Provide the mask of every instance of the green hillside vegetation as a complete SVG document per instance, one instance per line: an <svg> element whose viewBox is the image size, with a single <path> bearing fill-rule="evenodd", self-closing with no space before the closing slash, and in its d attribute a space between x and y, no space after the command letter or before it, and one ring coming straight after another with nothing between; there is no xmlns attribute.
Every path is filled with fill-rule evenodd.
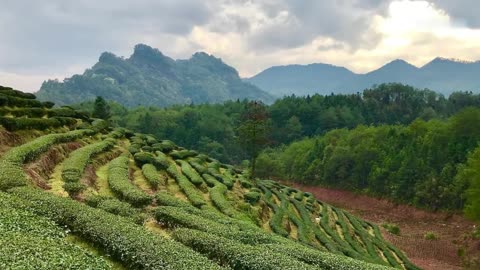
<svg viewBox="0 0 480 270"><path fill-rule="evenodd" d="M417 269L400 250L384 240L377 225L362 220L344 211L320 201L311 194L268 180L250 181L246 173L212 158L178 146L162 137L157 137L120 128L111 128L103 121L72 115L74 123L34 130L29 126L21 128L0 127L0 138L20 138L0 146L0 269L268 269ZM50 151L58 151L54 170L43 179L33 178L24 169L25 165L34 164ZM2 87L0 94L16 101L1 105L1 110L28 110L29 106L25 100L36 100L33 96ZM66 151L55 150L58 146L75 144L77 148ZM31 117L7 115L11 122ZM77 183L82 187L73 191L68 188L68 183ZM40 172L45 173L43 166L32 166ZM43 115L41 119L49 119L56 116ZM51 110L46 106L39 106L44 110ZM33 131L37 136L29 136Z"/></svg>
<svg viewBox="0 0 480 270"><path fill-rule="evenodd" d="M427 121L433 119L445 119L467 107L480 107L480 95L467 92L457 92L445 97L430 90L415 88L400 84L383 84L366 90L361 93L348 95L338 95L289 96L277 100L271 105L265 106L270 119L271 132L270 146L275 147L308 137L322 135L331 130L345 128L352 129L359 125L407 125L419 118ZM239 142L237 128L242 116L248 106L248 101L228 101L222 104L206 104L191 106L172 106L167 108L149 107L143 106L128 110L117 103L111 103L112 121L118 125L135 131L154 135L160 138L168 138L187 148L197 150L226 163L239 164L246 156ZM93 102L73 106L78 109L93 113Z"/></svg>
<svg viewBox="0 0 480 270"><path fill-rule="evenodd" d="M472 194L478 194L478 170L480 131L480 108L470 106L447 119L426 121L419 119L408 125L359 126L353 129L336 129L323 135L295 142L284 147L266 150L259 157L258 164L261 169L258 173L264 177L278 177L284 179L291 179L299 182L359 191L434 210L442 209L461 210L468 204L474 203L477 213L471 212L471 206L467 207L469 215L479 217L478 197Z"/></svg>
<svg viewBox="0 0 480 270"><path fill-rule="evenodd" d="M38 94L39 99L51 101L62 105L74 103L81 101L93 100L98 96L102 96L106 99L115 101L129 107L141 105L153 105L162 107L174 104L209 103L223 102L227 100L246 99L262 100L266 102L273 102L272 96L249 83L242 81L235 69L225 64L222 60L202 52L196 53L188 60L174 60L164 55L159 51L143 44L137 44L132 56L126 59L107 52L103 53L95 65L80 75L75 75L60 82L56 80L49 80L44 82Z"/></svg>

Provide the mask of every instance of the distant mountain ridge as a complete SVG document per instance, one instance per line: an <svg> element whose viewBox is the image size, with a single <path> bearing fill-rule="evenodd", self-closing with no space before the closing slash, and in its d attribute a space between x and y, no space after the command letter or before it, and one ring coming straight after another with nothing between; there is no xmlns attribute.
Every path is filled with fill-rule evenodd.
<svg viewBox="0 0 480 270"><path fill-rule="evenodd" d="M273 101L273 97L252 84L242 81L234 68L226 64L220 59L202 52L196 53L188 60L175 60L163 54L158 50L143 44L138 44L129 58L120 57L108 52L103 53L96 64L81 75L75 75L60 82L56 80L49 80L43 83L41 88L36 94L40 100L51 100L60 105L75 103L93 99L97 96L116 101L126 106L132 107L137 105L152 106L166 106L174 104L205 103L214 103L243 98L261 100L268 103Z"/></svg>
<svg viewBox="0 0 480 270"><path fill-rule="evenodd" d="M403 60L399 59L393 61L376 70L363 74L357 74L343 67L320 63L305 65L296 65L276 66L269 68L246 80L275 96L290 95L290 94L303 95L318 93L322 94L339 93L354 93L359 92L376 84L397 82L410 85L420 88L427 88L448 95L455 91L467 91L480 92L480 61L472 62L438 57L421 67L417 67Z"/></svg>

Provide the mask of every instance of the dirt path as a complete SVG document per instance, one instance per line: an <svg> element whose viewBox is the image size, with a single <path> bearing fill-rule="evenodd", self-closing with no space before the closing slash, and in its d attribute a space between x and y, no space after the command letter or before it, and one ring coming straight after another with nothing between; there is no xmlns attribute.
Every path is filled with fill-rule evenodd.
<svg viewBox="0 0 480 270"><path fill-rule="evenodd" d="M321 200L333 205L347 210L367 220L380 225L385 222L397 224L400 228L401 232L399 236L383 231L384 237L389 241L404 251L411 260L417 265L427 270L456 269L462 269L462 260L458 255L458 251L464 241L464 235L471 233L474 224L459 215L452 215L444 212L436 213L427 212L410 206L402 205L397 205L388 201L355 194L347 191L335 190L312 186L307 186L296 184L290 184L295 187L313 193L317 199ZM425 240L424 235L428 232L432 232L439 238L436 240ZM476 247L477 251L480 246L480 240L473 242L469 240L469 245Z"/></svg>

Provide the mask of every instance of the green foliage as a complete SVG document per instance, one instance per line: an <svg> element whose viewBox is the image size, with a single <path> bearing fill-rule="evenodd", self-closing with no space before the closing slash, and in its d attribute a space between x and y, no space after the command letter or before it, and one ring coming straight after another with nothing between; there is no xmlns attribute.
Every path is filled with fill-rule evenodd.
<svg viewBox="0 0 480 270"><path fill-rule="evenodd" d="M45 135L19 146L12 148L3 155L0 160L0 190L5 190L14 187L26 185L28 180L21 166L24 163L31 161L49 149L53 145L64 142L72 141L87 134L91 134L92 130L80 130L76 131L72 131L64 133L53 134Z"/></svg>
<svg viewBox="0 0 480 270"><path fill-rule="evenodd" d="M11 131L22 130L43 130L60 127L66 125L71 127L77 123L75 119L71 118L18 118L0 117L0 125L4 126L7 130Z"/></svg>
<svg viewBox="0 0 480 270"><path fill-rule="evenodd" d="M480 221L480 147L478 147L470 154L466 163L460 166L458 175L456 177L457 182L462 183L468 187L466 192L467 202L464 212L465 211L466 216L475 221Z"/></svg>
<svg viewBox="0 0 480 270"><path fill-rule="evenodd" d="M129 269L222 269L217 265L180 244L173 242L146 230L130 221L104 211L83 205L73 200L59 197L40 191L29 188L18 188L12 190L13 194L22 199L29 209L42 216L47 217L59 224L67 227L76 234L100 247L111 256L121 261Z"/></svg>
<svg viewBox="0 0 480 270"><path fill-rule="evenodd" d="M397 235L400 235L400 230L399 226L395 224L385 223L381 225L383 226L381 227L384 227L389 233Z"/></svg>
<svg viewBox="0 0 480 270"><path fill-rule="evenodd" d="M102 97L98 96L97 97L95 100L92 115L92 117L107 120L111 117L110 108L106 101Z"/></svg>
<svg viewBox="0 0 480 270"><path fill-rule="evenodd" d="M49 80L43 83L41 89L37 94L40 100L52 100L59 104L66 104L82 101L93 100L98 96L102 96L106 99L113 100L130 107L141 105L150 106L154 105L163 107L174 104L207 103L221 102L227 100L246 99L260 99L268 102L273 99L270 95L253 85L243 81L236 70L222 62L222 60L203 53L196 53L188 60L176 61L164 55L155 49L143 44L138 44L130 58L124 59L107 52L101 55L98 63L81 75L75 75L60 82L56 80ZM144 133L151 133L147 129Z"/></svg>
<svg viewBox="0 0 480 270"><path fill-rule="evenodd" d="M225 238L198 231L185 229L176 229L173 234L174 238L185 245L190 247L212 259L219 260L222 264L226 264L235 269L250 269L254 270L277 269L316 269L316 268L279 253L274 252L269 249L256 246L245 245Z"/></svg>
<svg viewBox="0 0 480 270"><path fill-rule="evenodd" d="M111 189L120 199L126 201L136 207L142 207L147 205L152 202L152 198L130 182L129 179L129 169L128 165L129 159L128 157L123 155L113 160L109 163L108 172L108 182Z"/></svg>
<svg viewBox="0 0 480 270"><path fill-rule="evenodd" d="M465 203L464 193L470 182L467 172L461 174L459 169L463 168L469 153L479 146L480 130L475 123L480 121L480 110L469 108L444 121L436 120L426 121L418 120L407 126L393 125L371 126L359 126L351 130L342 129L330 131L324 135L298 141L275 151L264 151L258 159L259 165L267 175L298 181L359 191L374 195L385 196L396 201L410 203L433 210L440 209L462 209Z"/></svg>
<svg viewBox="0 0 480 270"><path fill-rule="evenodd" d="M152 188L157 189L160 184L165 184L166 180L163 176L158 173L157 170L154 165L150 164L146 164L142 166L142 173L144 176L146 180L150 185Z"/></svg>
<svg viewBox="0 0 480 270"><path fill-rule="evenodd" d="M197 186L203 184L203 180L201 176L185 161L181 160L177 160L177 164L178 162L181 166L182 173L188 177L192 183L196 185Z"/></svg>
<svg viewBox="0 0 480 270"><path fill-rule="evenodd" d="M261 196L261 194L257 192L253 192L251 191L244 194L244 200L251 204L254 204L258 202Z"/></svg>
<svg viewBox="0 0 480 270"><path fill-rule="evenodd" d="M86 166L90 163L92 157L107 150L111 148L115 145L115 140L110 138L103 141L85 146L72 152L69 156L63 163L62 174L62 178L64 182L69 183L75 183L79 182L82 176Z"/></svg>
<svg viewBox="0 0 480 270"><path fill-rule="evenodd" d="M139 224L143 224L145 217L139 210L134 208L129 204L125 202L122 202L114 198L107 197L103 197L98 195L92 195L85 199L85 203L93 207L98 208L110 213L124 217L132 219L135 223Z"/></svg>
<svg viewBox="0 0 480 270"><path fill-rule="evenodd" d="M427 240L436 240L438 239L437 235L433 232L427 232L426 234L425 232L424 238Z"/></svg>
<svg viewBox="0 0 480 270"><path fill-rule="evenodd" d="M0 193L0 229L0 269L90 269L93 267L96 269L108 269L112 268L100 257L95 257L90 253L78 247L68 243L64 239L66 233L52 221L46 218L33 214L25 203L17 198L4 193Z"/></svg>
<svg viewBox="0 0 480 270"><path fill-rule="evenodd" d="M177 159L183 160L189 157L193 157L197 155L198 155L198 153L194 151L188 150L177 150L179 151L174 151L169 154L172 158Z"/></svg>
<svg viewBox="0 0 480 270"><path fill-rule="evenodd" d="M134 155L134 159L136 163L140 166L142 166L145 164L151 164L153 163L155 158L153 154L148 152L139 152Z"/></svg>
<svg viewBox="0 0 480 270"><path fill-rule="evenodd" d="M179 172L175 164L173 162L167 169L168 174L176 180L180 188L185 194L190 201L191 201L193 205L197 207L201 207L206 204L206 203L202 195L196 188L184 175Z"/></svg>

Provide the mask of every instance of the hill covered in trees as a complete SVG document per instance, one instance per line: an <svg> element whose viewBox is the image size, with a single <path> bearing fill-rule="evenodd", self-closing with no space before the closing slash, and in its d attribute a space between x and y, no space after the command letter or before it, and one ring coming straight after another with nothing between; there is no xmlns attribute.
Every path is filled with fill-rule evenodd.
<svg viewBox="0 0 480 270"><path fill-rule="evenodd" d="M311 194L268 180L250 179L248 172L179 146L169 140L110 126L106 120L91 118L87 115L67 107L53 108L53 103L37 101L35 96L0 86L0 268L5 269L249 269L391 269L417 269L400 250L383 239L381 231L375 224L367 222L317 199ZM104 107L99 100L96 107Z"/></svg>
<svg viewBox="0 0 480 270"><path fill-rule="evenodd" d="M61 82L54 80L45 81L37 94L40 100L52 101L60 105L75 103L88 100L92 100L99 96L112 100L129 107L141 105L153 105L162 107L173 104L210 103L216 103L228 100L244 99L261 100L265 102L273 102L272 96L249 83L244 82L240 79L237 71L224 63L219 59L202 52L196 53L188 60L174 60L164 55L158 50L143 44L135 45L134 53L127 59L106 52L101 55L98 62L91 69L87 69L82 75L75 75Z"/></svg>
<svg viewBox="0 0 480 270"><path fill-rule="evenodd" d="M359 125L367 125L398 124L407 125L419 118L424 120L437 119L446 119L468 106L480 107L480 95L463 92L455 92L447 98L430 90L422 90L400 84L385 84L366 90L362 94L330 95L316 95L304 97L291 96L276 100L272 105L265 105L269 119L269 146L274 147L307 137L322 135L333 129L346 128L351 129ZM207 104L191 106L172 106L167 108L149 107L142 106L132 109L127 109L116 103L110 103L112 112L111 120L121 126L144 133L153 134L161 138L169 138L186 147L195 149L227 163L238 163L247 158L238 140L238 132L237 128L248 105L248 101L229 101L222 104ZM93 102L71 105L78 109L93 113Z"/></svg>
<svg viewBox="0 0 480 270"><path fill-rule="evenodd" d="M355 93L376 84L389 83L401 83L420 88L434 89L447 96L455 91L472 91L479 94L480 88L480 83L476 75L480 73L480 61L474 62L468 62L442 58L438 57L420 68L412 65L403 60L395 60L376 70L363 74L357 74L345 68L326 64L273 66L246 80L275 96L281 96L294 94L299 95L312 95L316 93L326 95L331 93L340 94Z"/></svg>

